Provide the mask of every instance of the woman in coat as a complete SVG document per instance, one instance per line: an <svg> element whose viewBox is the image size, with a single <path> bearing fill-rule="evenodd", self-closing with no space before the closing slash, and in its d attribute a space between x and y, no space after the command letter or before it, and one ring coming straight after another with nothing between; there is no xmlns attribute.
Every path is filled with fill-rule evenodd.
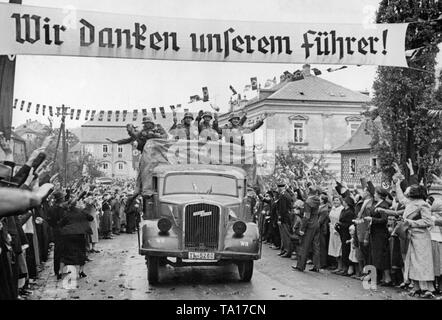
<svg viewBox="0 0 442 320"><path fill-rule="evenodd" d="M441 274L442 276L442 227L436 225L430 228L430 233L432 242L433 260L434 269L435 277L435 285L439 293L441 291L442 279ZM431 206L431 210L432 220L436 222L437 221L442 219L442 200L434 200Z"/></svg>
<svg viewBox="0 0 442 320"><path fill-rule="evenodd" d="M101 228L102 235L104 239L112 239L112 235L111 237L112 231L112 209L110 201L111 197L108 193L103 196L102 210L103 216L102 214L101 223Z"/></svg>
<svg viewBox="0 0 442 320"><path fill-rule="evenodd" d="M407 230L407 235L409 240L407 252L404 263L404 281L411 280L413 285L413 289L410 293L411 297L419 294L425 298L434 298L433 292L434 288L433 283L434 277L434 270L431 237L429 227L433 227L433 221L431 217L431 212L430 205L425 202L426 195L426 191L423 186L412 184L407 191L407 197L403 194L399 179L396 183L396 191L399 201L405 205L405 210L403 216L404 222L404 226Z"/></svg>
<svg viewBox="0 0 442 320"><path fill-rule="evenodd" d="M320 251L320 268L326 268L327 266L329 234L329 224L330 220L329 215L330 209L330 205L328 196L322 194L320 197L319 218L319 229Z"/></svg>
<svg viewBox="0 0 442 320"><path fill-rule="evenodd" d="M61 254L61 263L64 265L68 265L79 266L79 278L86 277L83 269L87 258L86 252L87 250L86 236L92 232L89 224L94 218L83 210L73 205L71 205L66 207L66 209L60 223L61 228L60 232L61 232L63 246Z"/></svg>
<svg viewBox="0 0 442 320"><path fill-rule="evenodd" d="M374 205L369 216L365 217L364 220L370 223L369 231L370 253L370 260L372 265L375 266L379 275L383 274L383 279L381 283L382 286L393 286L390 273L390 256L388 222L388 215L383 209L389 209L389 205L385 200L388 195L388 191L382 188L378 187L375 189L374 200Z"/></svg>
<svg viewBox="0 0 442 320"><path fill-rule="evenodd" d="M92 233L90 234L89 238L89 242L91 245L89 252L93 253L99 253L99 251L95 249L95 244L99 242L98 235L98 218L97 211L95 205L95 200L92 194L90 192L84 200L85 206L84 212L91 216L92 216L93 220L90 221L89 224Z"/></svg>
<svg viewBox="0 0 442 320"><path fill-rule="evenodd" d="M342 252L342 246L340 236L335 226L339 222L339 218L343 209L342 203L340 197L337 196L333 198L333 205L331 210L329 214L330 223L329 224L329 232L330 236L329 238L328 255L336 259L337 261L337 268L333 272L342 272L342 258L341 260Z"/></svg>
<svg viewBox="0 0 442 320"><path fill-rule="evenodd" d="M341 275L346 275L350 266L350 262L349 258L351 247L350 243L347 241L351 239L349 228L356 216L354 210L355 203L352 197L347 194L344 199L343 204L344 208L341 213L338 224L337 223L336 227L339 233L341 239L342 251L342 264L343 268L341 272L336 272L336 274Z"/></svg>

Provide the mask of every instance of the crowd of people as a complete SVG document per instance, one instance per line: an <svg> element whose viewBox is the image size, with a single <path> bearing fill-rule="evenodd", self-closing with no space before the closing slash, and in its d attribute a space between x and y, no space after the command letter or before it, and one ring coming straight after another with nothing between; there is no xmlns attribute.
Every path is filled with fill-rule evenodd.
<svg viewBox="0 0 442 320"><path fill-rule="evenodd" d="M294 271L305 272L307 264L312 264L308 271L319 272L328 269L335 274L367 281L372 284L372 288L377 286L394 287L409 290L409 295L425 298L434 298L441 293L442 276L442 200L428 193L426 187L419 183L411 162L407 164L409 171L409 180L405 178L396 164L392 185L388 190L365 179L361 179L362 190L350 190L345 183L337 183L333 189L322 189L310 182L279 183L277 189L272 189L263 194L256 190L249 192L252 212L263 233L263 240L273 249L278 250L279 257L297 260L292 266Z"/></svg>
<svg viewBox="0 0 442 320"><path fill-rule="evenodd" d="M43 269L43 264L49 260L51 250L53 250L53 265L54 277L60 280L75 269L75 277L82 278L87 276L84 270L85 263L92 260L89 255L100 252L95 245L102 239L110 239L124 232L131 234L135 233L142 214L142 202L139 196L134 194L134 181L117 180L113 185L96 185L86 179L79 179L70 186L63 188L57 180L58 174L50 176L50 165L45 165L44 147L32 153L27 163L14 174L11 161L0 164L0 300L27 299L32 293L33 286ZM7 154L10 149L3 142L2 148Z"/></svg>

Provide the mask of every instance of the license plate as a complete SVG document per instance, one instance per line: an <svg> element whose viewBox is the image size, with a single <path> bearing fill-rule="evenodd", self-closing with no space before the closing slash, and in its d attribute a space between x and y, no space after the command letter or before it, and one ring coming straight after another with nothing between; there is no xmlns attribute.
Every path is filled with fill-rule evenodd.
<svg viewBox="0 0 442 320"><path fill-rule="evenodd" d="M215 254L212 252L189 252L188 258L192 260L214 260L215 258Z"/></svg>

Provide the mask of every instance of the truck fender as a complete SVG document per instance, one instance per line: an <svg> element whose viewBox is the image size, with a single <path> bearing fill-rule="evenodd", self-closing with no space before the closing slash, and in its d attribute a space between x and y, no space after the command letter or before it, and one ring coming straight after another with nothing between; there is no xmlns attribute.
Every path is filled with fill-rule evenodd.
<svg viewBox="0 0 442 320"><path fill-rule="evenodd" d="M168 250L179 250L179 240L176 228L176 226L172 227L167 234L160 234L160 230L158 229L157 224L159 219L152 220L146 220L144 221L141 229L142 233L142 248L145 249Z"/></svg>
<svg viewBox="0 0 442 320"><path fill-rule="evenodd" d="M227 251L242 253L251 253L255 254L259 252L259 233L258 226L252 222L248 222L246 232L240 237L235 237L233 230L233 223L228 226L225 239L224 240L224 250Z"/></svg>

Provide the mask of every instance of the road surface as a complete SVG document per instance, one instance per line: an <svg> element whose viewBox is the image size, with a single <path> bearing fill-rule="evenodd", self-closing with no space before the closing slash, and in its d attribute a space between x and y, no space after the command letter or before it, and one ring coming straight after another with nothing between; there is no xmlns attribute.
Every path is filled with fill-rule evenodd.
<svg viewBox="0 0 442 320"><path fill-rule="evenodd" d="M56 300L77 299L81 300L90 299L94 300L111 299L119 300L138 299L148 300L161 299L189 299L193 300L210 299L302 299L400 299L410 299L405 292L397 289L380 287L376 290L366 290L359 280L332 274L325 270L320 273L306 272L302 273L292 270L291 266L295 261L277 256L277 252L264 245L262 259L255 262L254 274L251 283L241 283L239 279L236 266L214 267L187 267L175 269L170 266L164 267L160 274L161 283L156 286L149 286L147 279L147 271L144 258L138 254L136 235L122 234L111 240L100 240L97 248L102 252L89 255L93 261L87 263L85 267L86 278L81 279L75 284L56 280L52 270L52 258L47 262L41 275L34 287L35 289L30 299L34 300L45 299ZM67 286L78 287L75 289L66 289Z"/></svg>

